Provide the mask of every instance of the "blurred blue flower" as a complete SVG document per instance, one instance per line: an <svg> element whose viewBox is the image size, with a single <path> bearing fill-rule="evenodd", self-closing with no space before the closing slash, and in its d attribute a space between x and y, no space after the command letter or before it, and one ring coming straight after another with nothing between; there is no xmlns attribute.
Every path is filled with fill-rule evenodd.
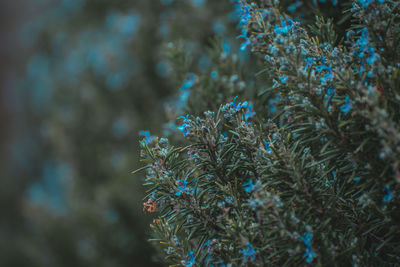
<svg viewBox="0 0 400 267"><path fill-rule="evenodd" d="M389 186L385 186L384 190L385 194L386 195L384 195L382 200L387 203L389 203L391 200L393 196L392 192L391 191Z"/></svg>
<svg viewBox="0 0 400 267"><path fill-rule="evenodd" d="M192 4L197 7L203 6L205 4L205 0L191 0Z"/></svg>
<svg viewBox="0 0 400 267"><path fill-rule="evenodd" d="M341 111L345 114L346 114L351 110L352 106L351 101L350 103L350 98L347 96L345 96L345 103L341 106L340 107Z"/></svg>
<svg viewBox="0 0 400 267"><path fill-rule="evenodd" d="M316 256L316 254L312 249L311 241L313 237L313 234L308 232L307 232L301 237L300 238L306 246L306 249L303 255L303 258L305 258L307 263L311 263Z"/></svg>
<svg viewBox="0 0 400 267"><path fill-rule="evenodd" d="M245 183L243 184L244 190L247 192L251 192L255 187L251 179L250 179Z"/></svg>
<svg viewBox="0 0 400 267"><path fill-rule="evenodd" d="M195 75L193 73L189 73L188 76L189 78L185 80L183 84L180 89L182 91L189 90L187 89L191 88L194 84Z"/></svg>
<svg viewBox="0 0 400 267"><path fill-rule="evenodd" d="M299 0L295 1L297 2L291 4L290 6L289 4L288 11L290 12L294 12L297 8L303 4L303 2Z"/></svg>
<svg viewBox="0 0 400 267"><path fill-rule="evenodd" d="M144 137L144 141L148 144L150 144L152 141L152 139L149 131L141 131L140 130L139 135Z"/></svg>

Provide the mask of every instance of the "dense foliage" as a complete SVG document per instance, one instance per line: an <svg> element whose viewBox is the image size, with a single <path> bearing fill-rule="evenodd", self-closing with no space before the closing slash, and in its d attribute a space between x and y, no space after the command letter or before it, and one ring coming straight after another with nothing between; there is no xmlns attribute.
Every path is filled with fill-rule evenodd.
<svg viewBox="0 0 400 267"><path fill-rule="evenodd" d="M307 9L304 3L272 0L255 1L233 0L237 12L242 50L250 49L256 57L251 59L257 70L255 83L244 67L234 68L236 55L230 53L228 58L217 44L209 52L216 55L215 65L209 71L189 75L180 91L189 115L184 114L176 119L177 126L168 139L148 136L142 141L142 159L145 163L147 194L144 205L144 210L157 214L152 225L153 235L151 239L164 254L167 262L178 265L191 266L313 265L320 266L395 266L400 260L399 196L400 168L400 88L399 66L400 46L400 7L398 1L378 0L344 2L313 1L313 8ZM332 7L344 14L340 16L331 14ZM184 140L179 140L176 132L183 134ZM333 20L322 15L328 15L342 20Z"/></svg>

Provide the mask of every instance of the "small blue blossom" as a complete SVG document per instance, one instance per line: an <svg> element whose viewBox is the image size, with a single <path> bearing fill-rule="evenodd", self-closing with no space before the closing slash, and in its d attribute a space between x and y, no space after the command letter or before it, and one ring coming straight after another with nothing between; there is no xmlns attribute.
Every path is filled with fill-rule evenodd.
<svg viewBox="0 0 400 267"><path fill-rule="evenodd" d="M304 254L303 255L304 258L306 258L306 262L309 263L311 263L316 256L315 252L313 251L311 247L306 247L306 250Z"/></svg>
<svg viewBox="0 0 400 267"><path fill-rule="evenodd" d="M304 69L305 71L310 67L311 67L314 61L314 59L310 57L309 57L307 58L306 59L306 63L307 63Z"/></svg>
<svg viewBox="0 0 400 267"><path fill-rule="evenodd" d="M181 194L186 192L187 188L186 185L187 187L187 181L177 180L180 184L180 186L178 186L178 192L175 193L176 196L180 196Z"/></svg>
<svg viewBox="0 0 400 267"><path fill-rule="evenodd" d="M245 122L246 120L247 122L249 118L253 116L252 108L252 104L250 102L247 106L247 110L244 115Z"/></svg>
<svg viewBox="0 0 400 267"><path fill-rule="evenodd" d="M288 77L285 73L284 75L279 78L279 80L282 82L280 83L286 84L288 79Z"/></svg>
<svg viewBox="0 0 400 267"><path fill-rule="evenodd" d="M224 60L227 57L230 51L231 47L230 43L226 38L224 41L223 39L222 46L222 51L221 56Z"/></svg>
<svg viewBox="0 0 400 267"><path fill-rule="evenodd" d="M382 200L386 203L389 203L391 200L393 196L392 192L391 191L389 186L385 186L384 190L385 194L386 195L384 195Z"/></svg>
<svg viewBox="0 0 400 267"><path fill-rule="evenodd" d="M190 73L188 74L189 78L185 80L181 88L180 89L181 91L185 91L192 87L194 85L195 75L192 73Z"/></svg>
<svg viewBox="0 0 400 267"><path fill-rule="evenodd" d="M333 183L336 178L336 171L332 171L332 179L328 182Z"/></svg>
<svg viewBox="0 0 400 267"><path fill-rule="evenodd" d="M243 260L246 261L249 259L251 259L251 261L254 261L255 257L255 251L252 245L248 242L247 244L247 248L245 249L240 250L240 251L243 255Z"/></svg>
<svg viewBox="0 0 400 267"><path fill-rule="evenodd" d="M245 42L241 44L240 49L242 51L246 50L247 46L251 44L250 39L244 34L240 35L236 38L240 39L241 38L245 40Z"/></svg>
<svg viewBox="0 0 400 267"><path fill-rule="evenodd" d="M245 183L243 185L244 189L246 192L250 192L255 189L255 187L251 179L250 179Z"/></svg>
<svg viewBox="0 0 400 267"><path fill-rule="evenodd" d="M288 19L285 21L281 16L281 25L283 26L279 27L280 26L276 25L275 26L274 32L277 34L282 34L284 35L288 33L293 27L294 23L292 19Z"/></svg>
<svg viewBox="0 0 400 267"><path fill-rule="evenodd" d="M315 252L312 250L312 246L311 241L313 237L313 234L308 232L307 232L301 237L300 238L306 246L306 249L303 255L303 258L305 258L307 263L311 263L316 256Z"/></svg>
<svg viewBox="0 0 400 267"><path fill-rule="evenodd" d="M181 116L177 119L182 119L184 120L182 125L177 127L177 129L181 131L185 137L186 137L189 132L190 125L189 122L189 115L186 115L186 117L182 116Z"/></svg>
<svg viewBox="0 0 400 267"><path fill-rule="evenodd" d="M345 114L346 114L351 110L352 106L352 105L348 96L345 96L345 103L341 106L340 107L341 111Z"/></svg>
<svg viewBox="0 0 400 267"><path fill-rule="evenodd" d="M371 46L370 48L369 46L368 51L370 54L370 58L369 56L366 60L369 65L372 65L376 60L376 56L374 52L374 50Z"/></svg>
<svg viewBox="0 0 400 267"><path fill-rule="evenodd" d="M297 1L289 6L288 9L289 12L294 12L297 8L303 4L303 2L298 0Z"/></svg>
<svg viewBox="0 0 400 267"><path fill-rule="evenodd" d="M189 89L194 85L195 81L195 75L191 73L188 74L188 79L186 79L180 89L179 101L178 102L178 107L180 107L184 106L190 94L190 93Z"/></svg>
<svg viewBox="0 0 400 267"><path fill-rule="evenodd" d="M373 1L374 3L374 0L358 0L358 2L363 8L367 8ZM377 0L377 2L382 3L386 2L383 0Z"/></svg>
<svg viewBox="0 0 400 267"><path fill-rule="evenodd" d="M194 255L193 251L191 251L185 256L189 257L189 260L185 261L184 262L183 264L187 267L191 267L195 265L196 263L195 258L194 260Z"/></svg>
<svg viewBox="0 0 400 267"><path fill-rule="evenodd" d="M311 241L313 237L313 234L308 232L307 232L301 237L300 238L306 246L311 246Z"/></svg>
<svg viewBox="0 0 400 267"><path fill-rule="evenodd" d="M269 142L267 139L264 144L265 145L265 149L267 153L271 153L272 152L272 148L271 150Z"/></svg>
<svg viewBox="0 0 400 267"><path fill-rule="evenodd" d="M244 103L239 102L238 104L234 103L236 102L237 96L236 96L230 104L230 105L236 109L236 111L240 111L243 108L247 108L248 106L248 105L247 101L243 102Z"/></svg>
<svg viewBox="0 0 400 267"><path fill-rule="evenodd" d="M329 98L336 96L336 93L334 88L333 87L329 87L326 92L326 96Z"/></svg>
<svg viewBox="0 0 400 267"><path fill-rule="evenodd" d="M218 77L218 72L216 71L212 71L211 73L211 77L215 79L219 78Z"/></svg>
<svg viewBox="0 0 400 267"><path fill-rule="evenodd" d="M144 136L144 140L146 144L148 144L152 142L151 135L150 137L150 132L148 131L141 131L140 130L139 135Z"/></svg>

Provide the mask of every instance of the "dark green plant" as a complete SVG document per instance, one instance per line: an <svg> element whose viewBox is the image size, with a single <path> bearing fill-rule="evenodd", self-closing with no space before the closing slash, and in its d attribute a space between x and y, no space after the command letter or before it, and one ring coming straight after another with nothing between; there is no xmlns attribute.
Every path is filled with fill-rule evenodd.
<svg viewBox="0 0 400 267"><path fill-rule="evenodd" d="M226 80L225 104L220 106L219 98L212 93L213 84L209 74L196 76L205 92L210 92L208 102L217 101L206 107L212 111L195 110L177 119L178 127L186 139L185 144L177 146L169 143L168 139L155 137L142 141L142 159L145 164L147 193L144 204L147 211L158 213L152 224L153 236L150 240L163 250L168 263L187 266L294 266L302 265L321 266L395 266L400 260L399 196L400 168L400 79L398 74L400 46L399 6L397 1L353 1L342 5L349 7L344 16L352 22L335 33L336 21L317 16L314 26L308 27L307 19L300 23L284 12L286 5L279 5L279 1L239 1L235 1L240 19L242 49L250 48L259 57L252 62L261 69L258 73L259 81L255 88L257 96L248 95L250 102L243 102L243 98L233 98ZM192 98L187 101L208 103L201 98Z"/></svg>

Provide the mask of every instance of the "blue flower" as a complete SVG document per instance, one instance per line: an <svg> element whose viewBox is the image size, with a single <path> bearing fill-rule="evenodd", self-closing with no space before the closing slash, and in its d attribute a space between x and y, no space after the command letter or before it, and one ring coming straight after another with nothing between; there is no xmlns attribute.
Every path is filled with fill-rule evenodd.
<svg viewBox="0 0 400 267"><path fill-rule="evenodd" d="M282 26L280 27L277 25L275 25L274 33L275 32L277 34L284 34L284 35L288 33L293 27L294 23L292 19L288 19L285 21L281 16L281 22Z"/></svg>
<svg viewBox="0 0 400 267"><path fill-rule="evenodd" d="M306 251L304 252L303 256L306 260L307 263L311 263L316 256L315 252L313 251L311 247L306 247Z"/></svg>
<svg viewBox="0 0 400 267"><path fill-rule="evenodd" d="M372 65L376 60L376 56L374 52L374 49L371 47L369 47L368 50L370 54L370 58L369 56L366 60L369 65Z"/></svg>
<svg viewBox="0 0 400 267"><path fill-rule="evenodd" d="M284 75L279 78L279 80L282 82L280 83L286 84L288 79L288 77L285 73Z"/></svg>
<svg viewBox="0 0 400 267"><path fill-rule="evenodd" d="M218 77L218 72L216 71L212 71L211 73L211 77L215 79L219 78Z"/></svg>
<svg viewBox="0 0 400 267"><path fill-rule="evenodd" d="M189 260L183 262L185 263L183 263L186 267L190 267L194 266L194 265L196 262L194 258L193 251L191 251L185 256L189 257Z"/></svg>
<svg viewBox="0 0 400 267"><path fill-rule="evenodd" d="M247 111L245 112L244 117L244 118L246 122L249 118L253 116L252 108L252 104L250 102L247 107Z"/></svg>
<svg viewBox="0 0 400 267"><path fill-rule="evenodd" d="M313 237L313 234L308 232L307 232L301 237L300 238L306 246L311 246L311 241Z"/></svg>
<svg viewBox="0 0 400 267"><path fill-rule="evenodd" d="M187 188L186 185L187 187L187 181L177 180L177 181L182 185L178 186L178 192L175 193L176 196L180 196L181 194L186 192Z"/></svg>
<svg viewBox="0 0 400 267"><path fill-rule="evenodd" d="M341 106L340 107L341 111L345 114L346 114L351 110L352 106L352 105L348 96L345 96L345 103Z"/></svg>
<svg viewBox="0 0 400 267"><path fill-rule="evenodd" d="M251 44L251 43L249 39L246 35L247 35L247 33L243 33L243 34L238 36L237 38L239 39L241 38L245 40L245 42L241 44L240 49L242 51L244 51L247 47L247 46Z"/></svg>
<svg viewBox="0 0 400 267"><path fill-rule="evenodd" d="M336 178L336 171L332 171L332 179L328 182L333 183Z"/></svg>
<svg viewBox="0 0 400 267"><path fill-rule="evenodd" d="M141 131L140 130L139 135L144 136L145 143L148 144L152 142L151 135L150 137L150 132L148 131Z"/></svg>
<svg viewBox="0 0 400 267"><path fill-rule="evenodd" d="M190 73L188 74L189 78L185 80L181 88L180 89L181 91L185 91L192 87L194 84L195 75L192 73Z"/></svg>
<svg viewBox="0 0 400 267"><path fill-rule="evenodd" d="M289 12L294 12L297 8L303 4L303 2L298 0L297 1L289 6L288 9Z"/></svg>
<svg viewBox="0 0 400 267"><path fill-rule="evenodd" d="M333 74L332 69L330 65L328 66L324 65L325 58L322 58L322 64L315 67L316 71L319 73L323 71L323 70L327 71L320 79L321 82L324 83L328 81L332 80L333 76Z"/></svg>
<svg viewBox="0 0 400 267"><path fill-rule="evenodd" d="M189 132L190 124L189 125L190 120L189 119L189 115L186 115L186 116L187 117L181 116L177 119L183 119L184 121L184 123L180 126L177 127L177 129L181 131L185 137L186 137Z"/></svg>
<svg viewBox="0 0 400 267"><path fill-rule="evenodd" d="M250 191L254 190L255 187L251 179L250 179L245 183L243 184L244 190L247 192L252 192Z"/></svg>
<svg viewBox="0 0 400 267"><path fill-rule="evenodd" d="M309 57L307 58L306 59L306 63L307 63L304 69L305 71L310 67L311 67L314 61L314 59L310 57Z"/></svg>
<svg viewBox="0 0 400 267"><path fill-rule="evenodd" d="M358 0L359 4L364 8L366 8L375 0ZM384 0L376 0L380 3L384 3Z"/></svg>
<svg viewBox="0 0 400 267"><path fill-rule="evenodd" d="M316 254L312 249L311 241L313 237L313 234L308 232L307 232L301 237L300 238L306 246L306 249L303 255L303 258L305 258L307 263L311 263L316 256Z"/></svg>
<svg viewBox="0 0 400 267"><path fill-rule="evenodd" d="M264 144L265 145L265 149L267 153L271 153L272 151L271 147L270 149L269 141L267 139Z"/></svg>
<svg viewBox="0 0 400 267"><path fill-rule="evenodd" d="M236 111L240 111L240 109L245 108L249 107L248 106L248 105L247 101L243 102L244 103L239 102L238 104L235 103L237 98L237 95L230 104L230 105L236 109Z"/></svg>
<svg viewBox="0 0 400 267"><path fill-rule="evenodd" d="M385 186L384 191L385 191L385 195L384 195L382 200L387 203L389 203L391 200L393 196L393 195L391 191L389 186Z"/></svg>
<svg viewBox="0 0 400 267"><path fill-rule="evenodd" d="M254 261L255 257L255 251L251 244L248 241L247 245L247 249L243 249L239 251L243 254L243 260L246 261L249 259L251 259L251 261Z"/></svg>
<svg viewBox="0 0 400 267"><path fill-rule="evenodd" d="M231 47L230 43L226 38L224 41L223 39L222 46L222 51L221 56L222 58L226 58L228 55L230 51Z"/></svg>

